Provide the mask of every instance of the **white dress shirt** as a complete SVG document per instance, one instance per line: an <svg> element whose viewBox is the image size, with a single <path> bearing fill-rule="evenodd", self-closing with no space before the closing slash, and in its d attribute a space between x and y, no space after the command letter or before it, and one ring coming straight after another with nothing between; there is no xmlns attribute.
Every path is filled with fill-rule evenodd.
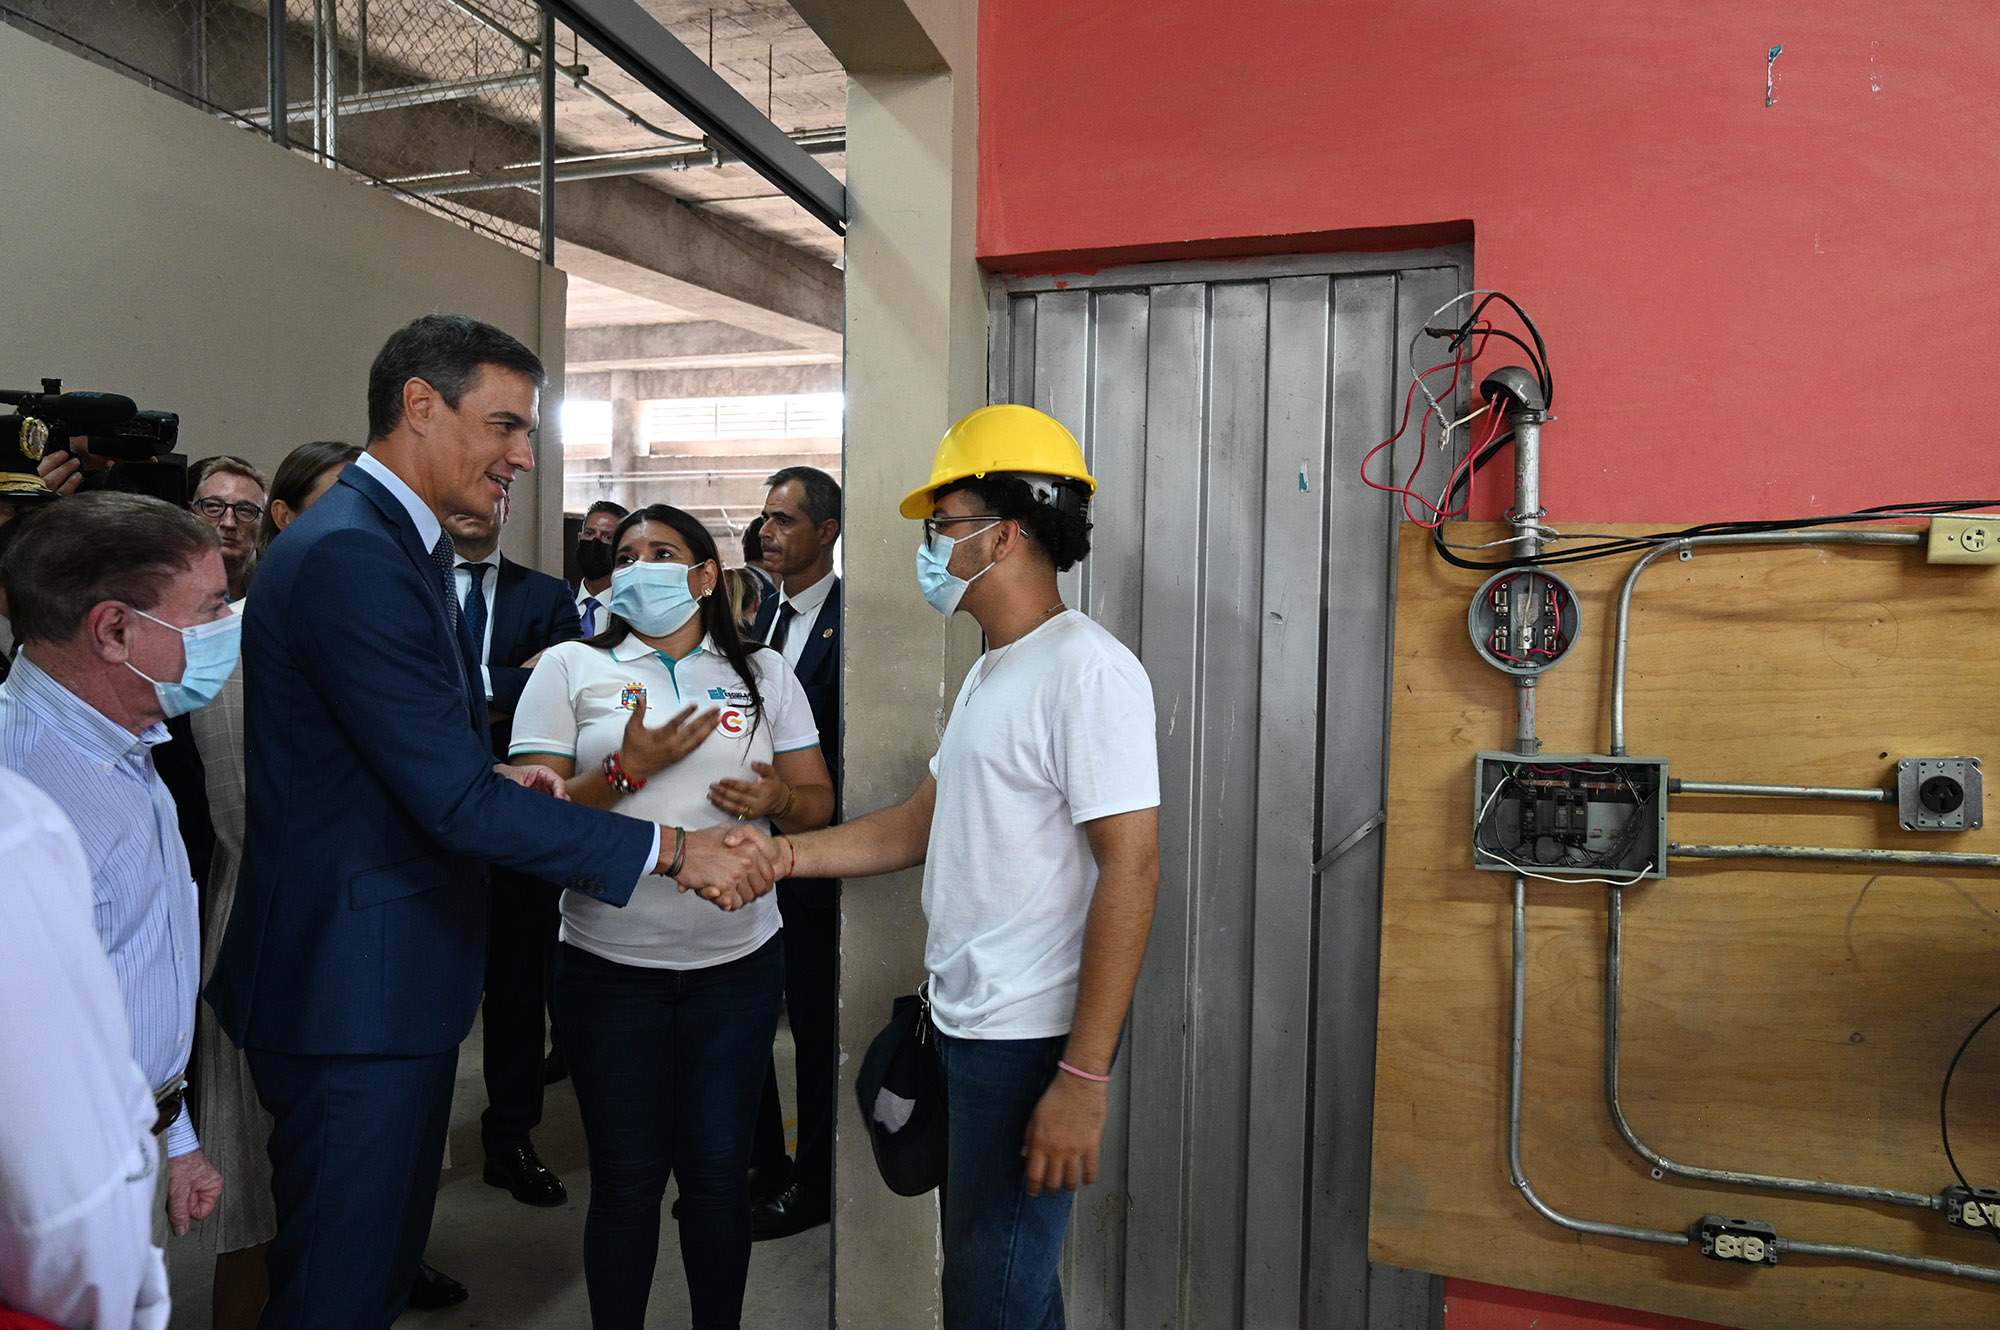
<svg viewBox="0 0 2000 1330"><path fill-rule="evenodd" d="M75 831L54 802L12 771L0 770L0 1013L0 1195L0 1304L67 1326L106 1330L160 1330L168 1324L169 1305L162 1251L150 1243L159 1164L150 1129L156 1112L147 1079L131 1058L131 1036L118 984L92 923L92 882Z"/></svg>
<svg viewBox="0 0 2000 1330"><path fill-rule="evenodd" d="M371 453L364 451L355 464L384 485L406 510L417 528L420 540L426 552L432 549L443 532L441 522L410 486ZM634 876L640 882L651 875L658 862L661 839L659 827L654 825L652 847L644 864ZM491 619L489 612L489 636Z"/></svg>
<svg viewBox="0 0 2000 1330"><path fill-rule="evenodd" d="M475 561L458 560L455 566L455 573L457 593L462 607L469 603L472 585L472 575L468 568L471 561L487 565L489 570L482 580L482 591L485 602L484 635L479 645L479 669L486 698L490 701L494 695L489 670L497 586L500 564L500 554L497 547L483 559Z"/></svg>
<svg viewBox="0 0 2000 1330"><path fill-rule="evenodd" d="M589 637L604 630L608 621L612 588L608 583L601 592L594 593L587 590L585 584L579 581L575 601L580 624L591 618L587 602L595 600L594 622L584 636Z"/></svg>
<svg viewBox="0 0 2000 1330"><path fill-rule="evenodd" d="M785 604L793 605L796 615L781 650L788 664L796 671L807 643L816 631L820 611L838 579L834 574L829 573L795 596L789 596L780 588L778 611L774 614L766 640L768 645L776 631Z"/></svg>

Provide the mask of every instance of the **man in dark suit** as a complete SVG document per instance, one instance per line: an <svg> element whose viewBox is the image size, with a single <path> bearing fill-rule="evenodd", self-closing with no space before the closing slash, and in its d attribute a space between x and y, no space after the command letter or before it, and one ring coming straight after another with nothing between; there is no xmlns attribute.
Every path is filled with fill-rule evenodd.
<svg viewBox="0 0 2000 1330"><path fill-rule="evenodd" d="M517 1201L538 1206L559 1206L568 1199L562 1181L540 1161L530 1135L542 1116L547 971L559 924L559 888L546 881L499 866L492 870L486 992L482 1008L483 1072L489 1102L481 1120L485 1182L508 1189ZM455 547L457 588L480 659L495 759L506 761L513 715L532 669L526 664L548 646L582 637L576 604L566 582L504 558L498 547L508 508L504 498L495 514L454 514L442 523Z"/></svg>
<svg viewBox="0 0 2000 1330"><path fill-rule="evenodd" d="M785 1237L826 1222L830 1214L834 1096L836 1092L838 1044L837 1007L838 881L790 878L778 885L778 902L784 922L788 1020L794 1037L798 1091L798 1144L788 1183L753 1209L753 1234L758 1241ZM840 532L841 489L832 476L816 468L795 465L770 476L760 535L765 565L779 581L779 595L763 598L752 635L786 656L807 695L836 792L836 819L840 784L840 665L841 579L834 574L834 548ZM783 1122L774 1065L768 1073L752 1164L759 1184L786 1173Z"/></svg>
<svg viewBox="0 0 2000 1330"><path fill-rule="evenodd" d="M246 1051L259 1096L275 1123L269 1146L279 1230L270 1250L271 1293L260 1327L385 1330L407 1301L434 1205L459 1042L467 1035L484 985L488 862L518 868L617 904L628 900L646 873L664 871L727 908L764 887L713 838L678 833L563 801L560 782L492 762L487 708L441 522L450 513L491 511L519 472L530 469L543 370L537 357L508 333L457 315L426 315L391 335L369 372L370 450L286 532L262 565L245 617L247 830L237 898L208 996L226 1033Z"/></svg>

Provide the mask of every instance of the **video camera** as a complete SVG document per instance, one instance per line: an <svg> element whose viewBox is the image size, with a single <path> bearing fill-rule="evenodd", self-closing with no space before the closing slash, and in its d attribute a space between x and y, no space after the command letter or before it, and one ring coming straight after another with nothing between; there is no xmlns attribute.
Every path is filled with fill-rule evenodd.
<svg viewBox="0 0 2000 1330"><path fill-rule="evenodd" d="M0 405L13 405L15 414L0 418L0 449L16 448L30 462L39 462L48 451L69 450L75 438L87 438L89 452L96 457L120 461L148 462L172 453L178 442L179 416L173 412L141 411L131 398L111 393L63 392L60 379L44 378L41 391L0 390Z"/></svg>

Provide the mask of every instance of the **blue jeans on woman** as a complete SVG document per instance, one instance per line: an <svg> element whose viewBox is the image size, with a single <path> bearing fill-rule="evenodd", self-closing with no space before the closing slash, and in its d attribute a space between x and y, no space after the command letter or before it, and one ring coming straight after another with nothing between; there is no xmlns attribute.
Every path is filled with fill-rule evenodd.
<svg viewBox="0 0 2000 1330"><path fill-rule="evenodd" d="M946 1082L949 1154L943 1201L943 1323L946 1330L1064 1330L1065 1320L1058 1266L1074 1195L1058 1188L1033 1198L1025 1190L1026 1161L1021 1152L1033 1110L1055 1076L1068 1036L1026 1040L967 1040L939 1034L939 1049Z"/></svg>
<svg viewBox="0 0 2000 1330"><path fill-rule="evenodd" d="M640 1330L657 1261L662 1200L669 1176L678 1180L680 1245L695 1330L733 1330L739 1326L751 1249L751 1217L747 1179L753 1129L783 994L783 942L780 934L748 957L711 967L683 971L618 964L564 943L559 949L555 988L556 1007L588 1147L591 1190L585 1230L585 1277L595 1330Z"/></svg>

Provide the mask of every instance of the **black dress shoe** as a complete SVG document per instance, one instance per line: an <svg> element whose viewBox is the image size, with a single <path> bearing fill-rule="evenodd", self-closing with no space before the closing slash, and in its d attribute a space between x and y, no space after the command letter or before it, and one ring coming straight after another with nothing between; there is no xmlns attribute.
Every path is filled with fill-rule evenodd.
<svg viewBox="0 0 2000 1330"><path fill-rule="evenodd" d="M465 1285L421 1262L407 1305L411 1309L426 1310L443 1308L461 1303L468 1299L469 1292Z"/></svg>
<svg viewBox="0 0 2000 1330"><path fill-rule="evenodd" d="M752 1214L752 1241L767 1241L788 1237L828 1222L830 1218L829 1197L822 1191L794 1182L774 1198L754 1208Z"/></svg>
<svg viewBox="0 0 2000 1330"><path fill-rule="evenodd" d="M563 1205L568 1200L564 1183L541 1162L531 1142L487 1153L483 1177L488 1184L507 1189L517 1201L536 1206L551 1207Z"/></svg>
<svg viewBox="0 0 2000 1330"><path fill-rule="evenodd" d="M570 1074L565 1055L559 1049L548 1053L545 1057L543 1067L544 1086L550 1086L568 1078Z"/></svg>

